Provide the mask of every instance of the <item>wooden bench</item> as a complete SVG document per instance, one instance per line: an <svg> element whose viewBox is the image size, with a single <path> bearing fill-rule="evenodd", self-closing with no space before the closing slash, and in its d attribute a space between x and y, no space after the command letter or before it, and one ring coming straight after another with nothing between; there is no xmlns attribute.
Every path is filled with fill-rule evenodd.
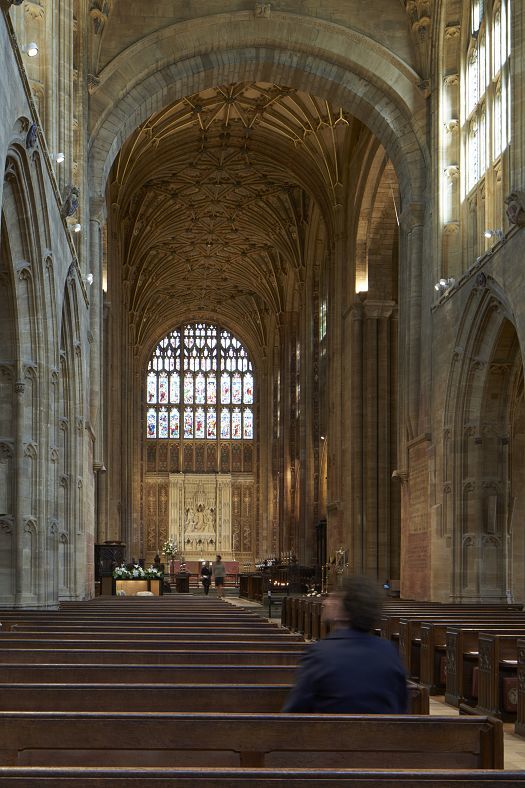
<svg viewBox="0 0 525 788"><path fill-rule="evenodd" d="M406 665L410 675L416 679L421 678L421 665L422 629L423 625L434 624L443 626L458 624L466 626L470 625L482 628L483 624L488 627L495 626L525 627L525 616L521 613L512 612L499 613L495 616L493 612L487 612L482 610L475 613L445 613L423 617L401 618L399 625L399 652ZM445 640L445 629L443 629L443 640Z"/></svg>
<svg viewBox="0 0 525 788"><path fill-rule="evenodd" d="M253 684L161 684L157 683L139 684L77 684L67 683L67 676L61 683L45 684L0 683L0 711L98 711L117 712L132 709L137 712L169 711L180 712L205 712L213 709L226 713L250 711L254 713L280 713L292 685L280 684L273 685Z"/></svg>
<svg viewBox="0 0 525 788"><path fill-rule="evenodd" d="M431 694L444 694L447 690L447 630L450 626L450 623L438 621L439 622L422 622L420 629L420 668L418 681L428 687ZM463 625L474 632L476 628L480 631L502 631L517 632L520 628L514 623L493 623L485 620L477 622L469 621ZM525 618L522 627L525 635Z"/></svg>
<svg viewBox="0 0 525 788"><path fill-rule="evenodd" d="M296 665L303 654L303 649L292 648L281 650L266 649L260 648L242 651L235 649L228 650L202 649L196 647L188 648L176 647L160 651L138 648L125 648L99 649L91 642L89 648L78 647L68 643L68 647L56 649L52 646L45 648L18 648L0 649L0 665L4 663L32 663L37 662L49 664L73 663L78 664L86 663L109 664L119 662L123 664L146 664L165 665L192 664L235 665L239 664L250 665L266 664L281 665Z"/></svg>
<svg viewBox="0 0 525 788"><path fill-rule="evenodd" d="M28 788L37 786L59 788L152 788L175 786L179 788L214 788L218 786L238 786L244 788L288 788L289 784L296 788L335 788L340 785L349 788L391 788L395 785L401 788L474 788L512 788L525 782L525 772L476 770L472 771L427 770L421 771L404 770L375 771L352 769L266 769L196 767L178 768L134 768L38 767L0 767L0 784Z"/></svg>
<svg viewBox="0 0 525 788"><path fill-rule="evenodd" d="M82 683L109 684L143 683L154 684L203 683L228 684L237 682L241 684L292 684L296 674L295 666L270 665L262 663L257 665L194 665L190 658L186 665L123 664L49 664L41 663L1 664L1 679L3 683L35 683L35 684L68 682L78 684Z"/></svg>
<svg viewBox="0 0 525 788"><path fill-rule="evenodd" d="M517 638L524 631L521 627L517 629L480 626L472 627L468 626L460 627L447 627L447 669L445 701L451 705L459 706L461 702L471 699L473 695L472 690L473 674L478 665L479 657L479 640L481 632L514 634Z"/></svg>
<svg viewBox="0 0 525 788"><path fill-rule="evenodd" d="M479 714L481 709L486 710L482 712L506 719L515 719L515 711L507 706L506 693L513 689L515 693L517 707L517 681L516 677L517 663L517 642L519 635L513 634L491 633L479 632L479 654L478 665L477 698L473 698L471 703L460 703L461 712ZM509 680L512 676L512 686L504 687L503 671L507 671Z"/></svg>
<svg viewBox="0 0 525 788"><path fill-rule="evenodd" d="M152 651L175 650L230 651L244 651L269 650L286 652L304 643L304 641L293 641L280 638L273 639L269 638L251 639L241 637L230 639L217 639L211 642L205 635L201 637L171 638L147 638L136 640L131 636L119 638L115 635L107 639L94 636L90 638L80 634L70 638L64 637L59 632L54 638L49 635L39 634L30 635L10 633L0 637L0 653L6 654L15 649L51 649L89 649L95 646L100 650L112 649Z"/></svg>
<svg viewBox="0 0 525 788"><path fill-rule="evenodd" d="M0 712L0 765L55 766L196 766L220 766L308 768L463 769L501 769L503 765L502 722L485 717L369 716L280 714L206 714L162 713L14 712Z"/></svg>

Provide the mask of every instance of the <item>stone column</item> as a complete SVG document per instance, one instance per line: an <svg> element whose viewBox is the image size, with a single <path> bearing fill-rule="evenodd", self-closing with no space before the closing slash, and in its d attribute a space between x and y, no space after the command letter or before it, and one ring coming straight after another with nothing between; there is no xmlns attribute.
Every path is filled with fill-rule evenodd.
<svg viewBox="0 0 525 788"><path fill-rule="evenodd" d="M342 346L343 324L344 283L346 279L344 269L348 262L346 251L345 213L342 205L337 205L335 209L336 231L331 265L329 269L327 324L328 356L328 418L327 439L328 461L327 500L327 555L331 555L342 546L349 547L346 543L347 536L343 531L343 502L342 477L343 451L342 430L343 422L342 399L342 388L343 350Z"/></svg>

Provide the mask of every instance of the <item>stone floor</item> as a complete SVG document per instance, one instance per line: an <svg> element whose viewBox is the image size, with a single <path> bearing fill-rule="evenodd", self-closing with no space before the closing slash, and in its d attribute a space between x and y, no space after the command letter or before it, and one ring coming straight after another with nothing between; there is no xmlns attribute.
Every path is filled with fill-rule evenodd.
<svg viewBox="0 0 525 788"><path fill-rule="evenodd" d="M525 770L525 738L518 736L514 733L514 727L512 723L504 723L504 761L505 769L514 770ZM450 706L444 702L444 697L436 696L430 698L430 715L457 716L459 712L456 708Z"/></svg>
<svg viewBox="0 0 525 788"><path fill-rule="evenodd" d="M505 769L512 770L525 770L525 738L518 736L514 733L513 724L508 723L504 725L504 759ZM430 714L436 715L457 716L459 712L456 708L450 706L444 702L444 697L436 696L430 697ZM267 611L258 603L232 596L226 600L231 604L238 606L253 608L259 608L263 616L267 617ZM276 616L272 616L271 620L277 623L280 621L280 616L279 611L275 610Z"/></svg>

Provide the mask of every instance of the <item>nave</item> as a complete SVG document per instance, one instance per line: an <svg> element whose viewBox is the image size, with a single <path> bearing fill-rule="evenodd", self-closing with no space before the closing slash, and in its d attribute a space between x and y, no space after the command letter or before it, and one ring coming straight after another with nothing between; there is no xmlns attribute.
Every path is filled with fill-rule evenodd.
<svg viewBox="0 0 525 788"><path fill-rule="evenodd" d="M0 781L1 785L112 788L116 786L191 786L262 785L371 786L425 785L429 788L456 788L462 785L508 788L525 780L525 772L503 770L503 722L488 714L452 715L433 699L429 716L428 687L423 679L411 685L411 712L408 716L280 714L280 710L293 681L295 668L306 645L303 635L263 618L261 608L243 600L224 601L195 594L157 598L98 598L86 603L63 603L59 611L0 611L0 661L3 667L0 700ZM395 641L401 624L412 618L453 615L448 606L423 606L397 600L387 603L380 634ZM456 605L457 623L468 622L472 611ZM503 613L495 607L477 611L489 619ZM291 606L307 600L291 598L284 611L285 620ZM300 629L297 617L289 627ZM521 618L518 608L508 614Z"/></svg>

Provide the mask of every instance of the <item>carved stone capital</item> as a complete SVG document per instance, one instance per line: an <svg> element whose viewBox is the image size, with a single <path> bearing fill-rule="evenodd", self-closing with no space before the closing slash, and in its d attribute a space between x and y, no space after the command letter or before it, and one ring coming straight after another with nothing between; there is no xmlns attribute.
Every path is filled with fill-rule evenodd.
<svg viewBox="0 0 525 788"><path fill-rule="evenodd" d="M450 181L454 182L458 180L460 173L458 165L448 165L444 170L445 175Z"/></svg>
<svg viewBox="0 0 525 788"><path fill-rule="evenodd" d="M45 15L45 9L40 3L29 0L25 0L24 6L25 14L34 20L43 19Z"/></svg>
<svg viewBox="0 0 525 788"><path fill-rule="evenodd" d="M457 132L459 128L459 120L456 118L452 118L444 123L444 125L446 132L451 134Z"/></svg>
<svg viewBox="0 0 525 788"><path fill-rule="evenodd" d="M458 39L461 32L461 27L458 25L449 25L445 27L445 40Z"/></svg>
<svg viewBox="0 0 525 788"><path fill-rule="evenodd" d="M259 1L255 3L254 14L255 18L264 18L268 19L271 15L271 3L267 2L259 2Z"/></svg>
<svg viewBox="0 0 525 788"><path fill-rule="evenodd" d="M512 191L504 200L506 207L506 214L510 224L522 227L525 227L525 191Z"/></svg>
<svg viewBox="0 0 525 788"><path fill-rule="evenodd" d="M459 76L456 72L443 77L443 83L445 87L457 87L459 84Z"/></svg>

